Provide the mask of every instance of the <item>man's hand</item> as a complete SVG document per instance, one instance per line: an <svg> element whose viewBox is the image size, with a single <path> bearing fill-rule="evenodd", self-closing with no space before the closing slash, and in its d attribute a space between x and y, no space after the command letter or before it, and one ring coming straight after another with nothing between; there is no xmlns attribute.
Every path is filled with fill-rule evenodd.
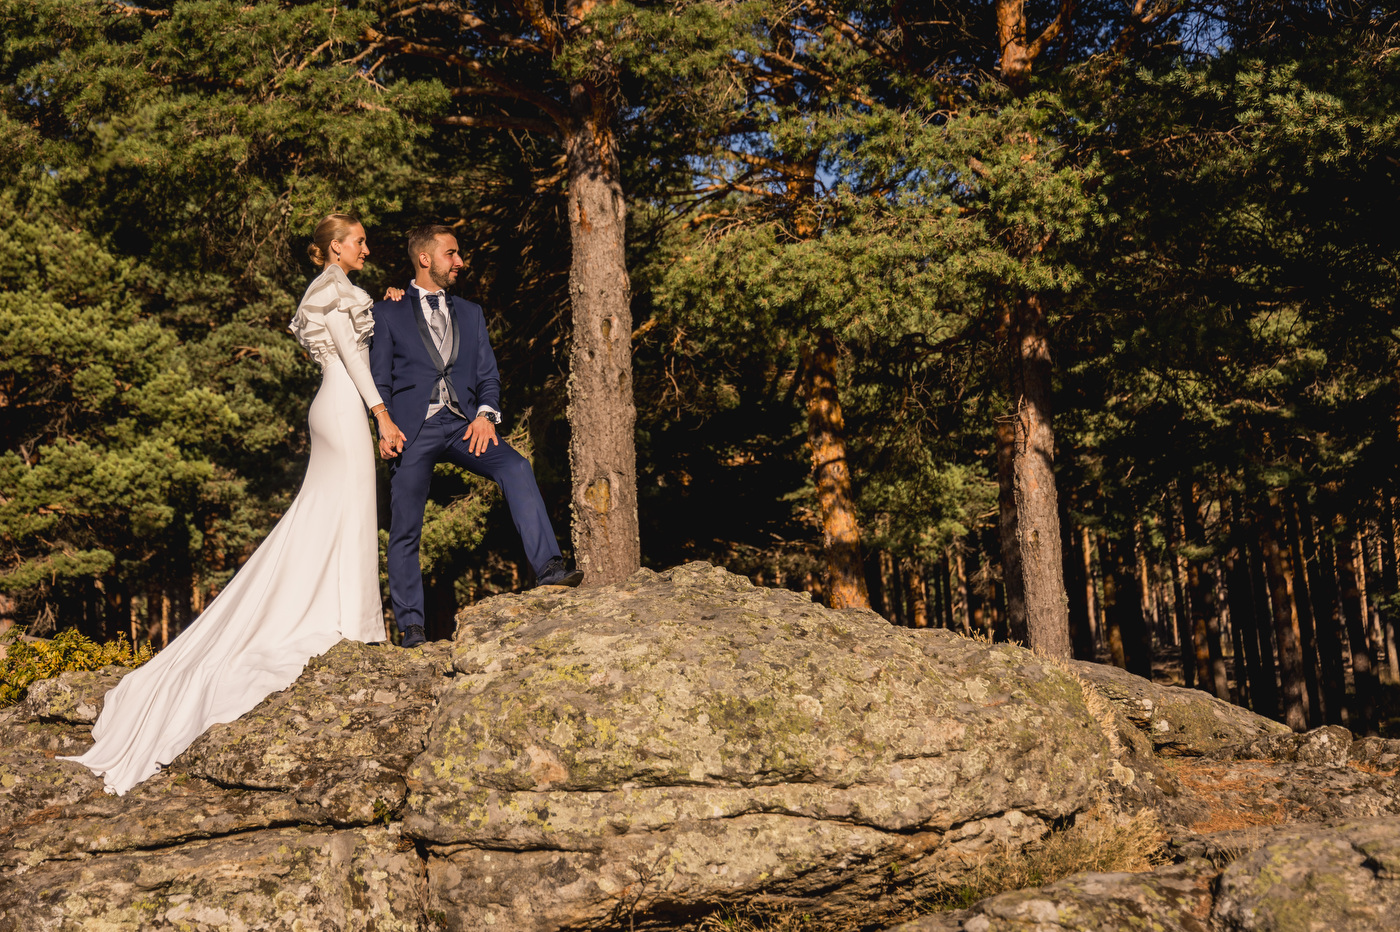
<svg viewBox="0 0 1400 932"><path fill-rule="evenodd" d="M470 452L474 455L479 456L487 450L489 444L499 444L496 429L496 425L483 415L480 415L472 421L463 437L468 443Z"/></svg>
<svg viewBox="0 0 1400 932"><path fill-rule="evenodd" d="M404 290L396 287L387 287L383 300L389 300L398 301L404 296Z"/></svg>
<svg viewBox="0 0 1400 932"><path fill-rule="evenodd" d="M381 457L387 460L397 457L401 453L406 441L405 436L389 416L386 410L381 410L376 416L379 438L378 446Z"/></svg>

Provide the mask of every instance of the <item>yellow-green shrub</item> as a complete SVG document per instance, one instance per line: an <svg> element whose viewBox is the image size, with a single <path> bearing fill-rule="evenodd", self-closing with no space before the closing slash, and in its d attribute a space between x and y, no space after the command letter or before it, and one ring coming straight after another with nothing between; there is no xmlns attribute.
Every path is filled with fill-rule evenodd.
<svg viewBox="0 0 1400 932"><path fill-rule="evenodd" d="M52 640L28 642L17 639L6 645L6 656L0 660L0 707L14 704L25 698L29 687L34 682L67 671L93 670L112 664L136 668L153 657L155 652L148 644L136 648L121 634L113 641L98 643L72 628L58 633Z"/></svg>

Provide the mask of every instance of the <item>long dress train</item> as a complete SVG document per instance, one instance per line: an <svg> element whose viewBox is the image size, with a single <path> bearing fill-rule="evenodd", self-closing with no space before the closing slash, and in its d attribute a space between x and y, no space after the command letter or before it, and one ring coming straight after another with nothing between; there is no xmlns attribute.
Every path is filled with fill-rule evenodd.
<svg viewBox="0 0 1400 932"><path fill-rule="evenodd" d="M213 724L234 721L270 694L291 685L311 658L344 639L383 641L385 632L379 586L374 451L364 407L381 403L369 371L366 344L373 330L369 295L352 285L339 266L331 265L310 284L290 328L323 367L323 381L309 411L311 454L302 488L284 516L226 587L188 628L146 664L126 676L109 692L93 731L94 747L74 759L104 778L107 791L120 795L159 771Z"/></svg>

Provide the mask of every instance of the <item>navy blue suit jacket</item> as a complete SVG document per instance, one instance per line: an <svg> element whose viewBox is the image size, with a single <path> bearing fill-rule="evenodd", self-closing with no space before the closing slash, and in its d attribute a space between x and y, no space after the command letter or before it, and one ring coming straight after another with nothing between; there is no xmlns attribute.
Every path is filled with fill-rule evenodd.
<svg viewBox="0 0 1400 932"><path fill-rule="evenodd" d="M401 300L376 302L373 309L375 325L369 351L371 373L392 419L405 435L407 445L412 445L420 432L428 411L437 371L417 325L421 313L416 287L410 286ZM461 339L451 377L463 413L470 419L480 404L500 410L500 380L496 361L489 340L483 311L479 305L452 295L450 305L457 322L456 332Z"/></svg>

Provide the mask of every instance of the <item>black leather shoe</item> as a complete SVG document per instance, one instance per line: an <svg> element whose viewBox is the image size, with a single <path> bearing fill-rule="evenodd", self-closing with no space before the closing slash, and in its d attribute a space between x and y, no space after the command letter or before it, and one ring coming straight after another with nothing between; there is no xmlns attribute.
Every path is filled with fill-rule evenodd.
<svg viewBox="0 0 1400 932"><path fill-rule="evenodd" d="M423 627L419 625L411 625L405 631L402 638L400 646L404 648L412 648L420 646L427 641L425 631Z"/></svg>
<svg viewBox="0 0 1400 932"><path fill-rule="evenodd" d="M569 568L561 557L556 557L549 560L537 577L536 586L555 585L559 586L576 587L583 581L584 573L576 568Z"/></svg>

